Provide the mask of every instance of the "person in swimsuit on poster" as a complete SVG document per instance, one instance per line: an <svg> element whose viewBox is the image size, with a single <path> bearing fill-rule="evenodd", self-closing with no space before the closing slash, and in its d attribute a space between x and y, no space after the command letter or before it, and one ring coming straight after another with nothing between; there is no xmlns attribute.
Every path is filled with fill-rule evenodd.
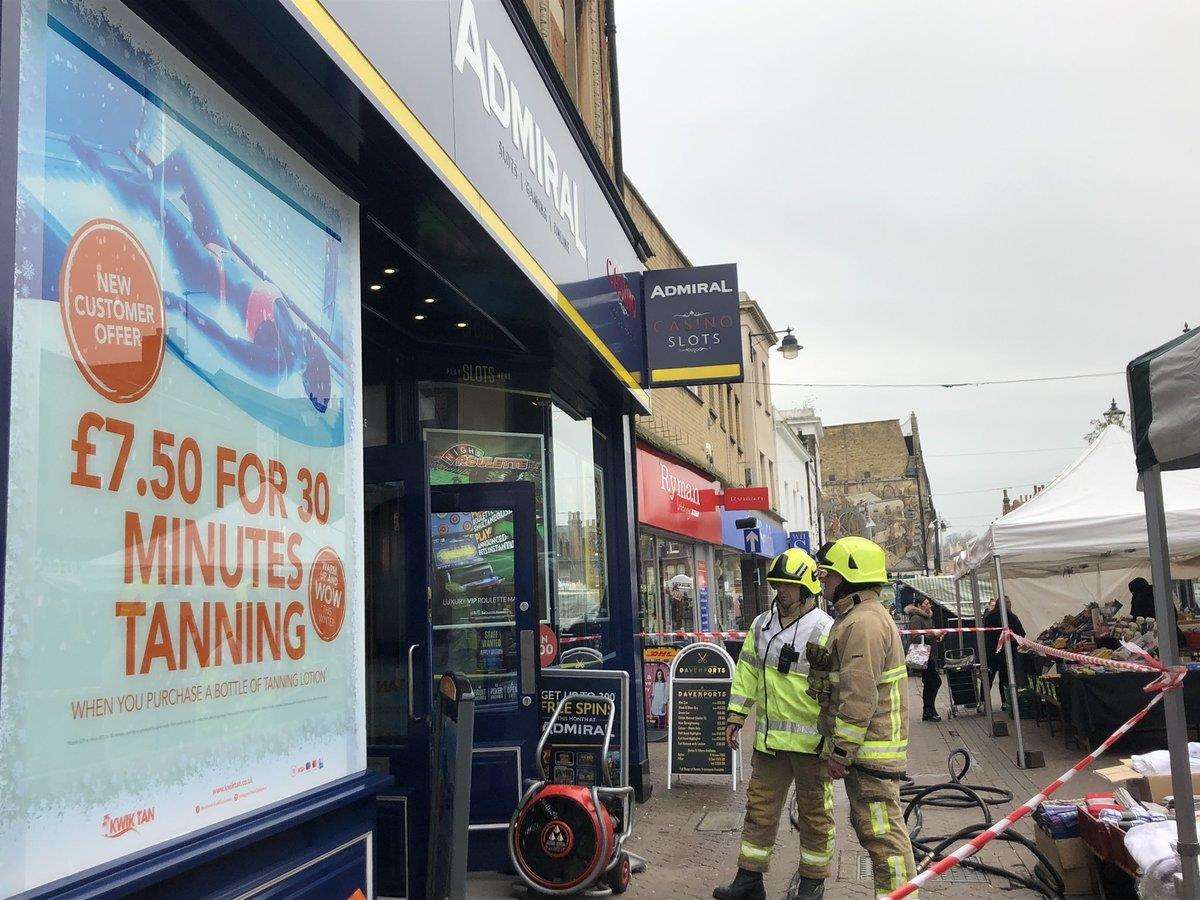
<svg viewBox="0 0 1200 900"><path fill-rule="evenodd" d="M260 384L275 387L298 372L309 401L318 412L325 413L331 398L331 368L324 340L283 292L239 251L222 226L217 210L186 147L179 146L155 164L138 147L130 147L133 154L145 167L145 171L122 171L107 162L101 152L73 136L68 143L81 161L121 199L160 221L170 261L185 286L181 296L164 291L166 309L180 314L222 350L227 357ZM173 201L179 198L187 214Z"/></svg>

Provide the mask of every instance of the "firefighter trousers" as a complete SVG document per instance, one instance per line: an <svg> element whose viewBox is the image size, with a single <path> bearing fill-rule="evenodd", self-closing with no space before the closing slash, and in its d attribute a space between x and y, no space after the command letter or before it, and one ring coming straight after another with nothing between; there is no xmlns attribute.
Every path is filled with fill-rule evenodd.
<svg viewBox="0 0 1200 900"><path fill-rule="evenodd" d="M874 775L856 766L850 766L845 777L845 784L850 806L850 820L860 843L871 858L876 897L885 896L893 890L906 884L916 873L912 847L901 809L898 781Z"/></svg>
<svg viewBox="0 0 1200 900"><path fill-rule="evenodd" d="M832 785L827 776L826 763L814 754L784 751L768 754L755 750L752 759L752 774L747 791L747 804L738 864L740 868L758 872L767 871L773 851L780 819L791 785L795 783L800 851L799 872L806 878L823 879L827 877L834 847L833 798Z"/></svg>

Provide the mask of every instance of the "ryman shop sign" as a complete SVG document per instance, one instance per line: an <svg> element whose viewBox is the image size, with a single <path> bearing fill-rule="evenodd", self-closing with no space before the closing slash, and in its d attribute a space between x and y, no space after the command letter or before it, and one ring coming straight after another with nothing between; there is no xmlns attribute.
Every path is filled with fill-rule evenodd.
<svg viewBox="0 0 1200 900"><path fill-rule="evenodd" d="M649 386L737 382L743 381L737 270L736 263L695 267L646 271L643 282Z"/></svg>

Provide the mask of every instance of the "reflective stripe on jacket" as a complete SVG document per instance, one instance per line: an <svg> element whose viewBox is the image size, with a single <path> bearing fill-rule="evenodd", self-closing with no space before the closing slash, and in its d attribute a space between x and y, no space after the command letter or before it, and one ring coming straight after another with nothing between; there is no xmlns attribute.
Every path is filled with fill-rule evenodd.
<svg viewBox="0 0 1200 900"><path fill-rule="evenodd" d="M729 722L740 725L757 705L755 748L761 752L784 751L816 753L821 741L818 727L819 707L815 699L808 694L808 665L805 646L811 641L823 644L834 620L813 603L812 609L793 620L780 622L777 605L755 618L746 636L736 667L728 709ZM780 651L789 644L795 648L797 655L786 676L778 671Z"/></svg>
<svg viewBox="0 0 1200 900"><path fill-rule="evenodd" d="M879 600L879 589L867 589L841 599L834 605L838 615L830 631L827 645L831 656L831 691L829 706L821 711L820 731L829 738L828 755L846 765L858 761L863 768L886 772L903 772L906 766L908 737L905 657L898 629L888 611Z"/></svg>

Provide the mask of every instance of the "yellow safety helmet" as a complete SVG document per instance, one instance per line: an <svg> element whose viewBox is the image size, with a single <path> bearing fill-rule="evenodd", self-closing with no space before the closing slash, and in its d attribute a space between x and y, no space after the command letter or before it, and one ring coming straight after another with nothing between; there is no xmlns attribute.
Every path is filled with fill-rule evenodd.
<svg viewBox="0 0 1200 900"><path fill-rule="evenodd" d="M821 587L816 575L817 564L813 558L802 549L791 548L776 556L772 561L766 576L767 582L785 583L798 585L807 591L807 596L814 596L820 593Z"/></svg>
<svg viewBox="0 0 1200 900"><path fill-rule="evenodd" d="M888 583L886 567L886 554L882 547L867 538L856 536L848 536L826 544L819 550L816 559L818 567L838 573L847 583L855 585L879 585Z"/></svg>

